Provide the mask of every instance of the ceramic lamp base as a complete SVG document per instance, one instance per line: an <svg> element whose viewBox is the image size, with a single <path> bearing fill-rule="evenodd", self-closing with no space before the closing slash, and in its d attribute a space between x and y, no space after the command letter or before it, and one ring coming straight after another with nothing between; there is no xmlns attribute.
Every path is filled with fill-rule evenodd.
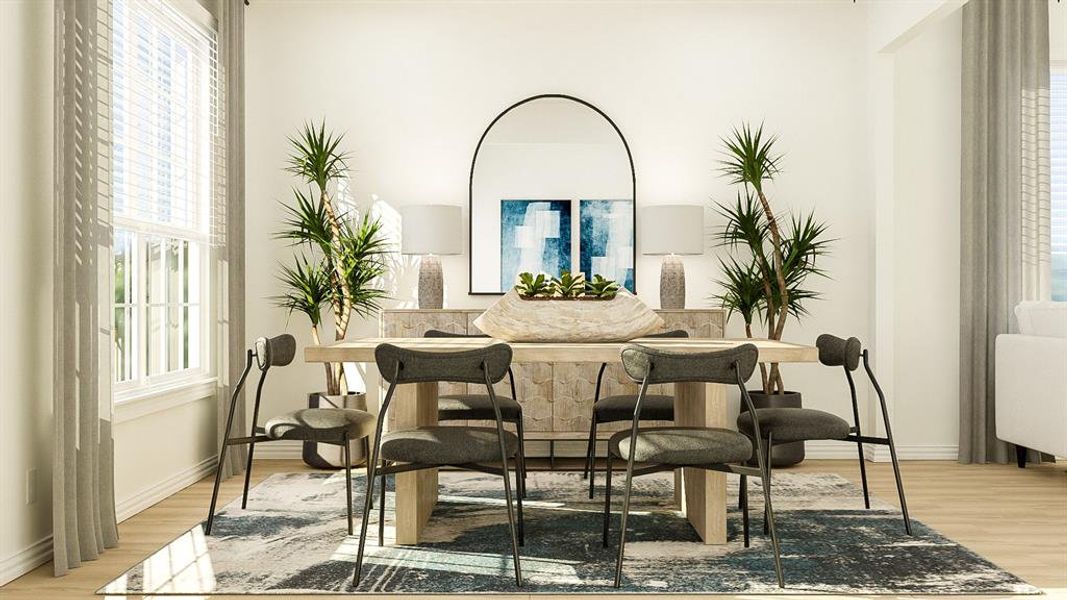
<svg viewBox="0 0 1067 600"><path fill-rule="evenodd" d="M424 255L420 261L418 284L418 308L423 309L443 309L443 277L442 268L439 258L434 255Z"/></svg>
<svg viewBox="0 0 1067 600"><path fill-rule="evenodd" d="M660 289L661 303L661 308L670 310L685 309L685 281L684 266L679 256L669 255L664 257L661 267Z"/></svg>

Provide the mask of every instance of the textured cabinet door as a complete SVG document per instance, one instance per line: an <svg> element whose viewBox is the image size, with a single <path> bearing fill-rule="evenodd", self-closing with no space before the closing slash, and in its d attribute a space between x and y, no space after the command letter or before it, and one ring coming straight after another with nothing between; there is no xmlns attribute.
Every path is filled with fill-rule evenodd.
<svg viewBox="0 0 1067 600"><path fill-rule="evenodd" d="M591 363L515 363L513 367L518 398L523 407L524 426L530 439L537 439L537 433L553 432L553 437L585 439L591 423L592 405L599 365ZM481 334L473 322L482 313L481 309L440 310L387 310L382 313L380 330L383 337L420 337L430 328L456 333ZM694 338L722 338L725 319L724 311L715 309L656 310L665 322L664 331L682 329ZM631 382L620 364L609 364L605 372L601 397L619 394L636 394L639 386ZM441 384L441 394L460 393L478 393L477 386L460 384ZM510 387L506 378L493 387L497 394L511 396ZM629 425L624 422L603 424L599 429L605 432L621 430ZM461 425L493 426L489 421L452 421L444 424ZM650 386L651 393L670 394L671 386ZM669 423L647 422L649 426Z"/></svg>

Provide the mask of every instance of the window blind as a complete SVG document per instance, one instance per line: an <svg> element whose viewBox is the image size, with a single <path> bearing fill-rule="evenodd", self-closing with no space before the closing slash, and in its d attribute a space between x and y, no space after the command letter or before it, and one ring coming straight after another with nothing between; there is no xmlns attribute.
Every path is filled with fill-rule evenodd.
<svg viewBox="0 0 1067 600"><path fill-rule="evenodd" d="M1051 251L1052 273L1052 296L1054 300L1067 301L1067 66L1053 71L1051 78L1050 98L1051 180Z"/></svg>
<svg viewBox="0 0 1067 600"><path fill-rule="evenodd" d="M173 3L156 0L115 0L113 6L113 184L115 225L191 239L207 238L214 185L214 151L218 116L215 84L217 69L217 48L214 32L180 12Z"/></svg>

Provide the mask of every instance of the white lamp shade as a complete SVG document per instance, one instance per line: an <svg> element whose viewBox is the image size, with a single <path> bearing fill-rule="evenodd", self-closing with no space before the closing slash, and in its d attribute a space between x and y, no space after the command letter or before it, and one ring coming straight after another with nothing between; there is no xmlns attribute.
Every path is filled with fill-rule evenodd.
<svg viewBox="0 0 1067 600"><path fill-rule="evenodd" d="M460 206L442 205L411 205L400 207L399 211L401 218L402 233L401 238L401 254L418 255L449 255L462 254L462 210Z"/></svg>
<svg viewBox="0 0 1067 600"><path fill-rule="evenodd" d="M704 207L696 205L663 205L649 207L642 209L640 224L642 254L649 255L698 255L704 253L704 238L703 223Z"/></svg>

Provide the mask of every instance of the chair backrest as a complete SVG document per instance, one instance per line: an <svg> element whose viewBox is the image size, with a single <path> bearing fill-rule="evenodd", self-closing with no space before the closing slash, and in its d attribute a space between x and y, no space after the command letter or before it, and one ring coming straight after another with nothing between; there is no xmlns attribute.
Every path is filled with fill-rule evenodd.
<svg viewBox="0 0 1067 600"><path fill-rule="evenodd" d="M483 334L468 334L454 333L432 329L427 331L423 335L423 337L430 338L489 338L490 336Z"/></svg>
<svg viewBox="0 0 1067 600"><path fill-rule="evenodd" d="M291 363L295 356L296 350L295 338L289 334L283 334L271 338L263 337L257 338L254 344L257 363L260 369L264 371L273 366L285 366Z"/></svg>
<svg viewBox="0 0 1067 600"><path fill-rule="evenodd" d="M843 366L849 371L853 371L858 368L862 349L861 341L854 337L845 339L829 334L822 334L817 338L816 345L819 355L819 361L825 366Z"/></svg>
<svg viewBox="0 0 1067 600"><path fill-rule="evenodd" d="M672 330L663 332L650 334L642 336L642 338L690 338L689 333L685 330Z"/></svg>
<svg viewBox="0 0 1067 600"><path fill-rule="evenodd" d="M730 384L747 381L754 371L758 357L758 350L755 345L746 343L736 347L719 351L695 353L664 350L636 344L627 345L622 351L622 363L628 376L636 382L646 381L650 384L686 382L700 382Z"/></svg>
<svg viewBox="0 0 1067 600"><path fill-rule="evenodd" d="M406 349L388 343L378 345L375 350L375 358L380 374L388 383L449 382L460 383L485 384L487 376L490 383L497 383L507 374L512 358L512 348L505 343L495 343L483 348L459 351L425 351Z"/></svg>

